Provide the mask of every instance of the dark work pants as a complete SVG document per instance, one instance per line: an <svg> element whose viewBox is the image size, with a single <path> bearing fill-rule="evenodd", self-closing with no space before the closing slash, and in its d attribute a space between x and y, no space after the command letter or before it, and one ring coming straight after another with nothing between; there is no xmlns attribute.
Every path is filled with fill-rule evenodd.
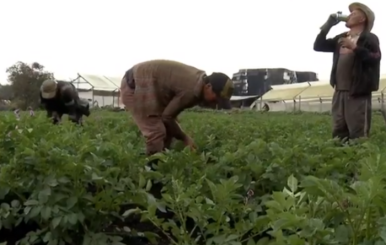
<svg viewBox="0 0 386 245"><path fill-rule="evenodd" d="M370 129L371 123L371 95L367 96L354 97L350 96L348 91L335 91L333 96L332 105L333 133L332 133L334 138L336 137L342 139L354 139L364 137L368 137Z"/></svg>
<svg viewBox="0 0 386 245"><path fill-rule="evenodd" d="M52 119L53 124L58 124L60 122L63 115L63 113L60 113L51 111L47 111L47 117ZM69 120L77 124L82 125L82 114L78 113L75 113L75 115L69 115Z"/></svg>

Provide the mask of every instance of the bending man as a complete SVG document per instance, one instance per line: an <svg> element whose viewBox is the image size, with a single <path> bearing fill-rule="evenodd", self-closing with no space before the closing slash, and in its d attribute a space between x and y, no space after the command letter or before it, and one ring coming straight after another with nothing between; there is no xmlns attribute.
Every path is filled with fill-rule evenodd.
<svg viewBox="0 0 386 245"><path fill-rule="evenodd" d="M148 156L170 147L171 142L173 138L183 141L186 146L192 149L196 148L193 140L181 128L176 120L177 116L185 109L203 103L211 104L216 103L225 109L231 109L230 102L230 98L233 92L233 84L230 78L226 75L222 73L214 73L208 76L201 70L175 61L159 60L154 60L137 64L134 67L127 71L121 82L121 96L123 104L132 115L135 122L142 133L146 140L146 152Z"/></svg>
<svg viewBox="0 0 386 245"><path fill-rule="evenodd" d="M81 119L83 115L89 116L90 114L89 107L88 103L81 101L78 95L76 88L70 83L61 81L49 80L45 80L40 89L40 95L41 103L44 105L47 112L47 117L52 118L54 124L56 124L60 121L63 114L68 114L71 121L81 125Z"/></svg>

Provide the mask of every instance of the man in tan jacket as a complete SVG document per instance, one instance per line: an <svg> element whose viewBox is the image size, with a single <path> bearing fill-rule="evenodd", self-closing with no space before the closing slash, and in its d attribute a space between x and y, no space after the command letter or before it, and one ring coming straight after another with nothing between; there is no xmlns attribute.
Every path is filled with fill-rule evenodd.
<svg viewBox="0 0 386 245"><path fill-rule="evenodd" d="M176 120L177 117L184 109L192 107L201 103L218 103L223 109L231 109L230 101L233 91L233 84L230 78L226 75L222 73L214 73L208 76L201 70L178 62L165 60L153 60L151 61L143 62L136 65L127 71L121 82L121 95L122 101L126 108L132 115L135 122L146 140L146 154L151 155L170 147L171 142L173 138L183 141L185 145L194 150L196 147L192 138L183 131Z"/></svg>

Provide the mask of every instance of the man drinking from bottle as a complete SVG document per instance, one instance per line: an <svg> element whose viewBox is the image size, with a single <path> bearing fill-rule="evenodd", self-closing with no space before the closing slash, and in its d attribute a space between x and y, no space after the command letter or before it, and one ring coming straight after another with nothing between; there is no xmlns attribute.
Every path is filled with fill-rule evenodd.
<svg viewBox="0 0 386 245"><path fill-rule="evenodd" d="M353 3L349 6L350 14L345 25L349 30L332 38L326 38L330 29L340 22L336 14L330 15L327 21L322 27L314 43L314 51L333 53L333 63L330 80L331 86L335 89L332 101L333 136L342 139L352 139L369 136L371 121L371 101L372 91L378 91L380 75L380 66L381 54L378 37L371 31L374 24L375 16L372 10L367 6L361 3Z"/></svg>

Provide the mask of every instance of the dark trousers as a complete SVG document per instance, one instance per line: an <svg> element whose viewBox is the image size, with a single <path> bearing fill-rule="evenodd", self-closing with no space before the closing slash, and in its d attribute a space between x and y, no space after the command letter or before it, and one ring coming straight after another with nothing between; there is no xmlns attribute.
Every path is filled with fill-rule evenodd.
<svg viewBox="0 0 386 245"><path fill-rule="evenodd" d="M52 119L53 124L58 124L60 122L62 117L64 113L61 113L53 111L47 111L47 117ZM74 114L70 114L69 116L69 120L77 124L82 125L82 114L80 113L76 113Z"/></svg>
<svg viewBox="0 0 386 245"><path fill-rule="evenodd" d="M342 139L354 139L364 137L368 137L370 129L371 123L371 115L372 111L371 106L371 95L365 96L360 96L354 97L350 96L348 91L335 91L333 97L332 104L332 108L333 130L332 136Z"/></svg>

